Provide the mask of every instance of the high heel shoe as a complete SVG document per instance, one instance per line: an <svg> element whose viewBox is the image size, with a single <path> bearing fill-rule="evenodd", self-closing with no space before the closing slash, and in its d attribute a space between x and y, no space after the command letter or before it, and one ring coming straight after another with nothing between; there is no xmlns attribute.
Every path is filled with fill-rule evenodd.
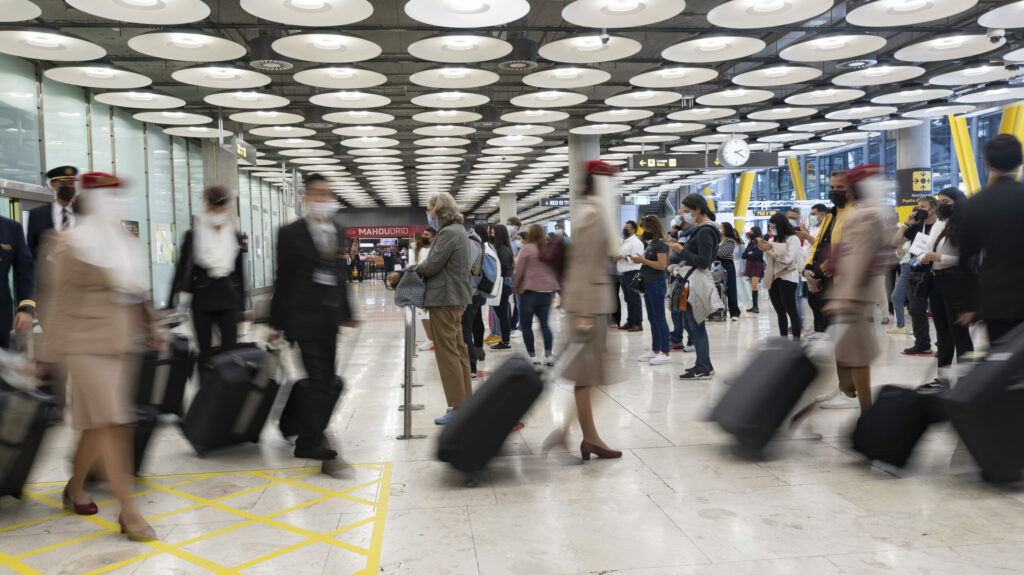
<svg viewBox="0 0 1024 575"><path fill-rule="evenodd" d="M94 502L90 501L85 504L78 504L73 502L67 491L67 487L66 486L62 494L62 500L64 509L73 511L77 515L87 516L90 515L94 515L98 513L98 507Z"/></svg>
<svg viewBox="0 0 1024 575"><path fill-rule="evenodd" d="M148 524L140 530L136 531L129 529L126 525L121 515L118 516L118 521L121 533L125 535L130 540L144 543L154 541L157 539L155 532Z"/></svg>
<svg viewBox="0 0 1024 575"><path fill-rule="evenodd" d="M616 459L622 457L622 452L601 447L585 441L582 441L580 448L583 460L590 460L591 455L595 455L599 458L610 459Z"/></svg>

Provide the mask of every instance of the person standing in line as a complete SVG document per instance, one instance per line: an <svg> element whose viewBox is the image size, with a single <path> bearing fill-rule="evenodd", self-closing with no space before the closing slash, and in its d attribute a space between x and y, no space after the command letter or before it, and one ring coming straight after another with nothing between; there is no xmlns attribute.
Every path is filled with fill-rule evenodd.
<svg viewBox="0 0 1024 575"><path fill-rule="evenodd" d="M420 234L411 258L411 265L417 265L426 260L429 254L431 243L437 232L434 228L428 226L424 231ZM420 319L420 323L426 336L426 340L416 347L420 351L428 351L433 349L433 335L431 331L429 318L426 310L416 310L416 314Z"/></svg>
<svg viewBox="0 0 1024 575"><path fill-rule="evenodd" d="M523 245L524 241L521 221L515 216L508 218L506 225L509 236L514 262L518 260L519 251ZM519 298L513 289L512 301L510 309L510 337L521 337L520 325Z"/></svg>
<svg viewBox="0 0 1024 575"><path fill-rule="evenodd" d="M558 282L553 270L539 258L546 247L543 228L535 223L528 227L527 241L520 250L513 277L513 284L522 306L521 317L524 344L528 354L534 364L554 365L553 351L553 338L548 319L554 292L558 289ZM536 358L532 325L534 316L538 318L542 332L544 347L544 359Z"/></svg>
<svg viewBox="0 0 1024 575"><path fill-rule="evenodd" d="M821 225L829 211L826 205L819 203L811 207L809 221L810 227L801 229L797 235L801 239L803 247L802 263L806 267L806 262L810 260L821 229ZM820 299L816 294L812 294L808 280L804 271L801 270L801 287L802 297L807 300L812 313L812 327L804 332L810 338L823 337L823 332L819 332L819 328L827 329L827 320L823 315Z"/></svg>
<svg viewBox="0 0 1024 575"><path fill-rule="evenodd" d="M491 311L486 302L488 298L481 294L474 293L473 297L477 302L476 316L473 321L473 333L474 349L478 362L486 359L486 352L484 346L487 342L485 335L485 331L484 317L490 318ZM489 226L485 224L478 224L473 226L473 230L480 242L481 246L484 250L490 242L490 233Z"/></svg>
<svg viewBox="0 0 1024 575"><path fill-rule="evenodd" d="M466 307L461 318L462 335L466 346L470 365L470 374L472 381L477 379L477 373L478 361L483 359L482 350L477 351L476 341L482 342L483 332L482 323L480 324L479 339L474 339L476 336L475 325L478 320L481 302L476 290L472 290L470 302ZM470 270L471 278L482 273L484 247L481 239L474 228L470 228L467 233L469 241Z"/></svg>
<svg viewBox="0 0 1024 575"><path fill-rule="evenodd" d="M648 242L644 255L634 255L630 258L633 263L642 264L640 271L644 287L644 298L651 330L652 345L651 350L638 357L638 361L658 365L671 363L669 331L665 310L667 293L666 272L669 262L669 250L665 242L666 235L660 220L655 215L648 215L640 222L643 229L643 239Z"/></svg>
<svg viewBox="0 0 1024 575"><path fill-rule="evenodd" d="M279 229L277 247L277 273L271 305L271 327L292 342L297 342L308 381L300 411L306 415L303 428L296 439L294 454L298 458L333 460L339 455L329 444L325 434L337 399L332 390L335 386L338 327L357 325L348 298L344 261L346 230L334 219L339 207L331 186L324 176L314 173L305 178L304 204L307 215Z"/></svg>
<svg viewBox="0 0 1024 575"><path fill-rule="evenodd" d="M743 253L742 258L746 261L744 274L748 279L752 294L752 306L747 311L755 314L759 314L759 285L761 280L764 276L765 265L762 251L759 247L760 241L763 237L762 230L757 226L753 226L748 234L748 243Z"/></svg>
<svg viewBox="0 0 1024 575"><path fill-rule="evenodd" d="M459 408L473 391L468 350L462 334L462 317L466 307L471 303L473 291L471 275L470 240L463 224L463 218L453 197L444 191L431 196L427 203L428 224L439 230L433 242L427 260L405 271L414 271L422 277L425 283L425 307L430 314L438 369L448 405L447 413L434 421L436 425L448 424L454 410ZM402 274L396 272L386 278L392 288L398 284Z"/></svg>
<svg viewBox="0 0 1024 575"><path fill-rule="evenodd" d="M692 333L683 312L675 309L674 306L669 306L672 329L670 333L671 350L680 350L684 352L691 352L695 350ZM697 226L682 219L684 212L681 206L678 214L673 220L673 227L678 231L674 234L670 233L668 238L677 240L679 245L684 245L690 236L697 230ZM670 250L669 266L683 263L681 250L673 249L671 242L668 242Z"/></svg>
<svg viewBox="0 0 1024 575"><path fill-rule="evenodd" d="M723 239L719 245L716 256L726 273L726 284L728 312L733 321L739 321L740 315L738 300L736 267L733 258L733 253L737 245L742 243L739 234L729 222L724 222L719 226Z"/></svg>
<svg viewBox="0 0 1024 575"><path fill-rule="evenodd" d="M72 166L62 166L49 170L46 175L50 188L54 190L56 195L56 200L52 203L34 208L29 211L29 218L26 233L28 247L34 259L38 260L38 249L48 231L53 230L60 232L70 231L75 225L77 221L73 201L76 195L76 186L78 170Z"/></svg>
<svg viewBox="0 0 1024 575"><path fill-rule="evenodd" d="M803 275L807 282L810 294L808 300L815 318L814 332L807 339L818 339L824 337L829 324L828 316L823 312L829 289L832 287L835 263L832 256L832 236L841 219L846 215L849 182L846 171L835 171L830 176L829 197L833 204L833 208L827 211L819 221L814 245L804 267ZM820 216L821 210L816 206L811 210ZM836 399L842 401L842 396Z"/></svg>
<svg viewBox="0 0 1024 575"><path fill-rule="evenodd" d="M803 264L809 256L811 247L814 241L814 237L811 233L805 226L798 207L792 207L786 211L786 216L795 231L795 235L799 239L801 248L801 258L798 263L798 267L802 268ZM798 316L800 321L801 333L803 333L803 309L802 300L807 298L807 292L806 283L802 273L798 272L797 295L797 308Z"/></svg>
<svg viewBox="0 0 1024 575"><path fill-rule="evenodd" d="M785 338L791 330L793 340L799 340L801 336L801 326L797 311L798 301L796 294L802 251L799 239L789 219L781 213L776 213L769 219L769 231L773 239L770 243L763 238L758 238L759 248L764 254L766 265L765 285L768 289L770 300L777 316L780 335Z"/></svg>
<svg viewBox="0 0 1024 575"><path fill-rule="evenodd" d="M1019 289L1024 283L1024 271L1018 246L1008 238L1008 231L1015 229L1024 219L1024 185L1018 181L1024 157L1020 141L1012 135L1000 134L989 140L984 149L985 166L995 178L995 182L963 202L959 202L955 208L959 243L961 276L965 281L958 323L964 327L979 319L985 322L989 341L994 343L1024 322L1024 300ZM977 276L977 286L971 280Z"/></svg>
<svg viewBox="0 0 1024 575"><path fill-rule="evenodd" d="M502 279L502 288L499 305L496 310L500 328L501 341L491 346L491 350L510 350L511 324L511 299L513 291L512 280L515 264L513 253L506 227L498 225L493 227L492 234L493 243L497 253L501 267Z"/></svg>
<svg viewBox="0 0 1024 575"><path fill-rule="evenodd" d="M928 356L932 354L930 328L928 318L928 302L926 297L918 297L917 287L926 272L911 265L909 279L908 303L915 342L913 346L902 351L906 355ZM892 247L898 247L909 241L913 245L919 234L923 234L930 239L937 221L938 200L931 196L919 198L917 207L897 229L892 239ZM911 248L911 260L922 253L917 253Z"/></svg>
<svg viewBox="0 0 1024 575"><path fill-rule="evenodd" d="M620 280L619 284L624 295L627 311L626 323L620 326L630 332L642 332L642 315L643 311L641 295L629 287L633 279L641 270L641 264L634 263L631 258L644 253L645 249L643 242L636 236L637 226L636 222L629 220L623 227L623 240L620 253L615 256L616 266Z"/></svg>
<svg viewBox="0 0 1024 575"><path fill-rule="evenodd" d="M957 276L959 261L956 208L967 196L957 188L947 187L937 194L939 205L937 211L939 222L934 226L926 252L919 258L922 265L931 264L931 286L928 294L929 304L936 329L938 376L934 381L925 384L918 389L931 390L942 390L948 388L947 373L955 356L958 362L968 353L974 350L969 328L956 323L958 315L957 306L962 299L957 292L961 286Z"/></svg>
<svg viewBox="0 0 1024 575"><path fill-rule="evenodd" d="M244 306L244 293L241 236L234 224L231 192L223 186L209 186L204 191L204 211L197 216L195 228L186 232L173 280L169 301L173 303L175 295L184 292L192 294L191 310L196 341L199 349L198 364L203 367L211 356L213 325L218 327L221 349L231 349L237 344L238 324Z"/></svg>
<svg viewBox="0 0 1024 575"><path fill-rule="evenodd" d="M906 308L908 303L910 266L911 257L909 253L910 241L906 241L895 249L898 262L898 274L891 295L891 300L896 320L896 326L888 330L889 333L900 335L906 334Z"/></svg>

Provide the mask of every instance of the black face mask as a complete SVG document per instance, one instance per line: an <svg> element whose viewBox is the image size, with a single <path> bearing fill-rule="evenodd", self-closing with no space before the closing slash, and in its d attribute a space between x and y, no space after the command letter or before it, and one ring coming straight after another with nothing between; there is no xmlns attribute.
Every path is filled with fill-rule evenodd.
<svg viewBox="0 0 1024 575"><path fill-rule="evenodd" d="M70 202L74 198L76 194L76 189L72 186L61 186L57 192L57 196L61 201L66 202Z"/></svg>
<svg viewBox="0 0 1024 575"><path fill-rule="evenodd" d="M954 209L954 204L940 204L937 209L937 214L940 219L944 220L948 220L952 216Z"/></svg>
<svg viewBox="0 0 1024 575"><path fill-rule="evenodd" d="M425 246L429 246L431 242L430 238L429 238L423 237L425 238L421 238L421 245Z"/></svg>
<svg viewBox="0 0 1024 575"><path fill-rule="evenodd" d="M834 191L830 191L829 198L832 202L837 208L842 208L846 206L847 198L844 192Z"/></svg>
<svg viewBox="0 0 1024 575"><path fill-rule="evenodd" d="M653 239L653 233L648 231L645 231L642 236L642 240L649 241Z"/></svg>
<svg viewBox="0 0 1024 575"><path fill-rule="evenodd" d="M624 239L628 239L632 234L629 230L624 228L622 231L623 237Z"/></svg>

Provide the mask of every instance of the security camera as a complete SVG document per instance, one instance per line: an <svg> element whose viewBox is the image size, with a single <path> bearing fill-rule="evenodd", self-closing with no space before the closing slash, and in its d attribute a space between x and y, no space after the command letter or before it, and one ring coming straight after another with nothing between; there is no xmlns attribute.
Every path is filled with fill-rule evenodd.
<svg viewBox="0 0 1024 575"><path fill-rule="evenodd" d="M602 29L600 36L599 36L602 44L605 45L610 41L610 36L606 29Z"/></svg>
<svg viewBox="0 0 1024 575"><path fill-rule="evenodd" d="M999 29L991 28L987 30L986 36L992 44L998 44L1005 39L1006 33L1005 29Z"/></svg>

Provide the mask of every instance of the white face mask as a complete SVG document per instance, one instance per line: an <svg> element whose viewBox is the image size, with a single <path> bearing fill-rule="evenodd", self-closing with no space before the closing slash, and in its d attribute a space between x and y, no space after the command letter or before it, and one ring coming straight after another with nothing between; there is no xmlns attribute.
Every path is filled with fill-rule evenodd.
<svg viewBox="0 0 1024 575"><path fill-rule="evenodd" d="M210 214L209 219L210 224L215 227L219 227L224 225L228 223L230 215L226 213L217 213L213 214Z"/></svg>
<svg viewBox="0 0 1024 575"><path fill-rule="evenodd" d="M311 216L318 221L326 221L332 218L337 212L339 207L336 201L328 201L324 202L307 202L307 208Z"/></svg>
<svg viewBox="0 0 1024 575"><path fill-rule="evenodd" d="M691 212L684 212L683 215L683 220L688 223L691 224L695 223L696 218L695 215Z"/></svg>
<svg viewBox="0 0 1024 575"><path fill-rule="evenodd" d="M799 221L795 219L789 219L789 223L795 228L799 228Z"/></svg>

